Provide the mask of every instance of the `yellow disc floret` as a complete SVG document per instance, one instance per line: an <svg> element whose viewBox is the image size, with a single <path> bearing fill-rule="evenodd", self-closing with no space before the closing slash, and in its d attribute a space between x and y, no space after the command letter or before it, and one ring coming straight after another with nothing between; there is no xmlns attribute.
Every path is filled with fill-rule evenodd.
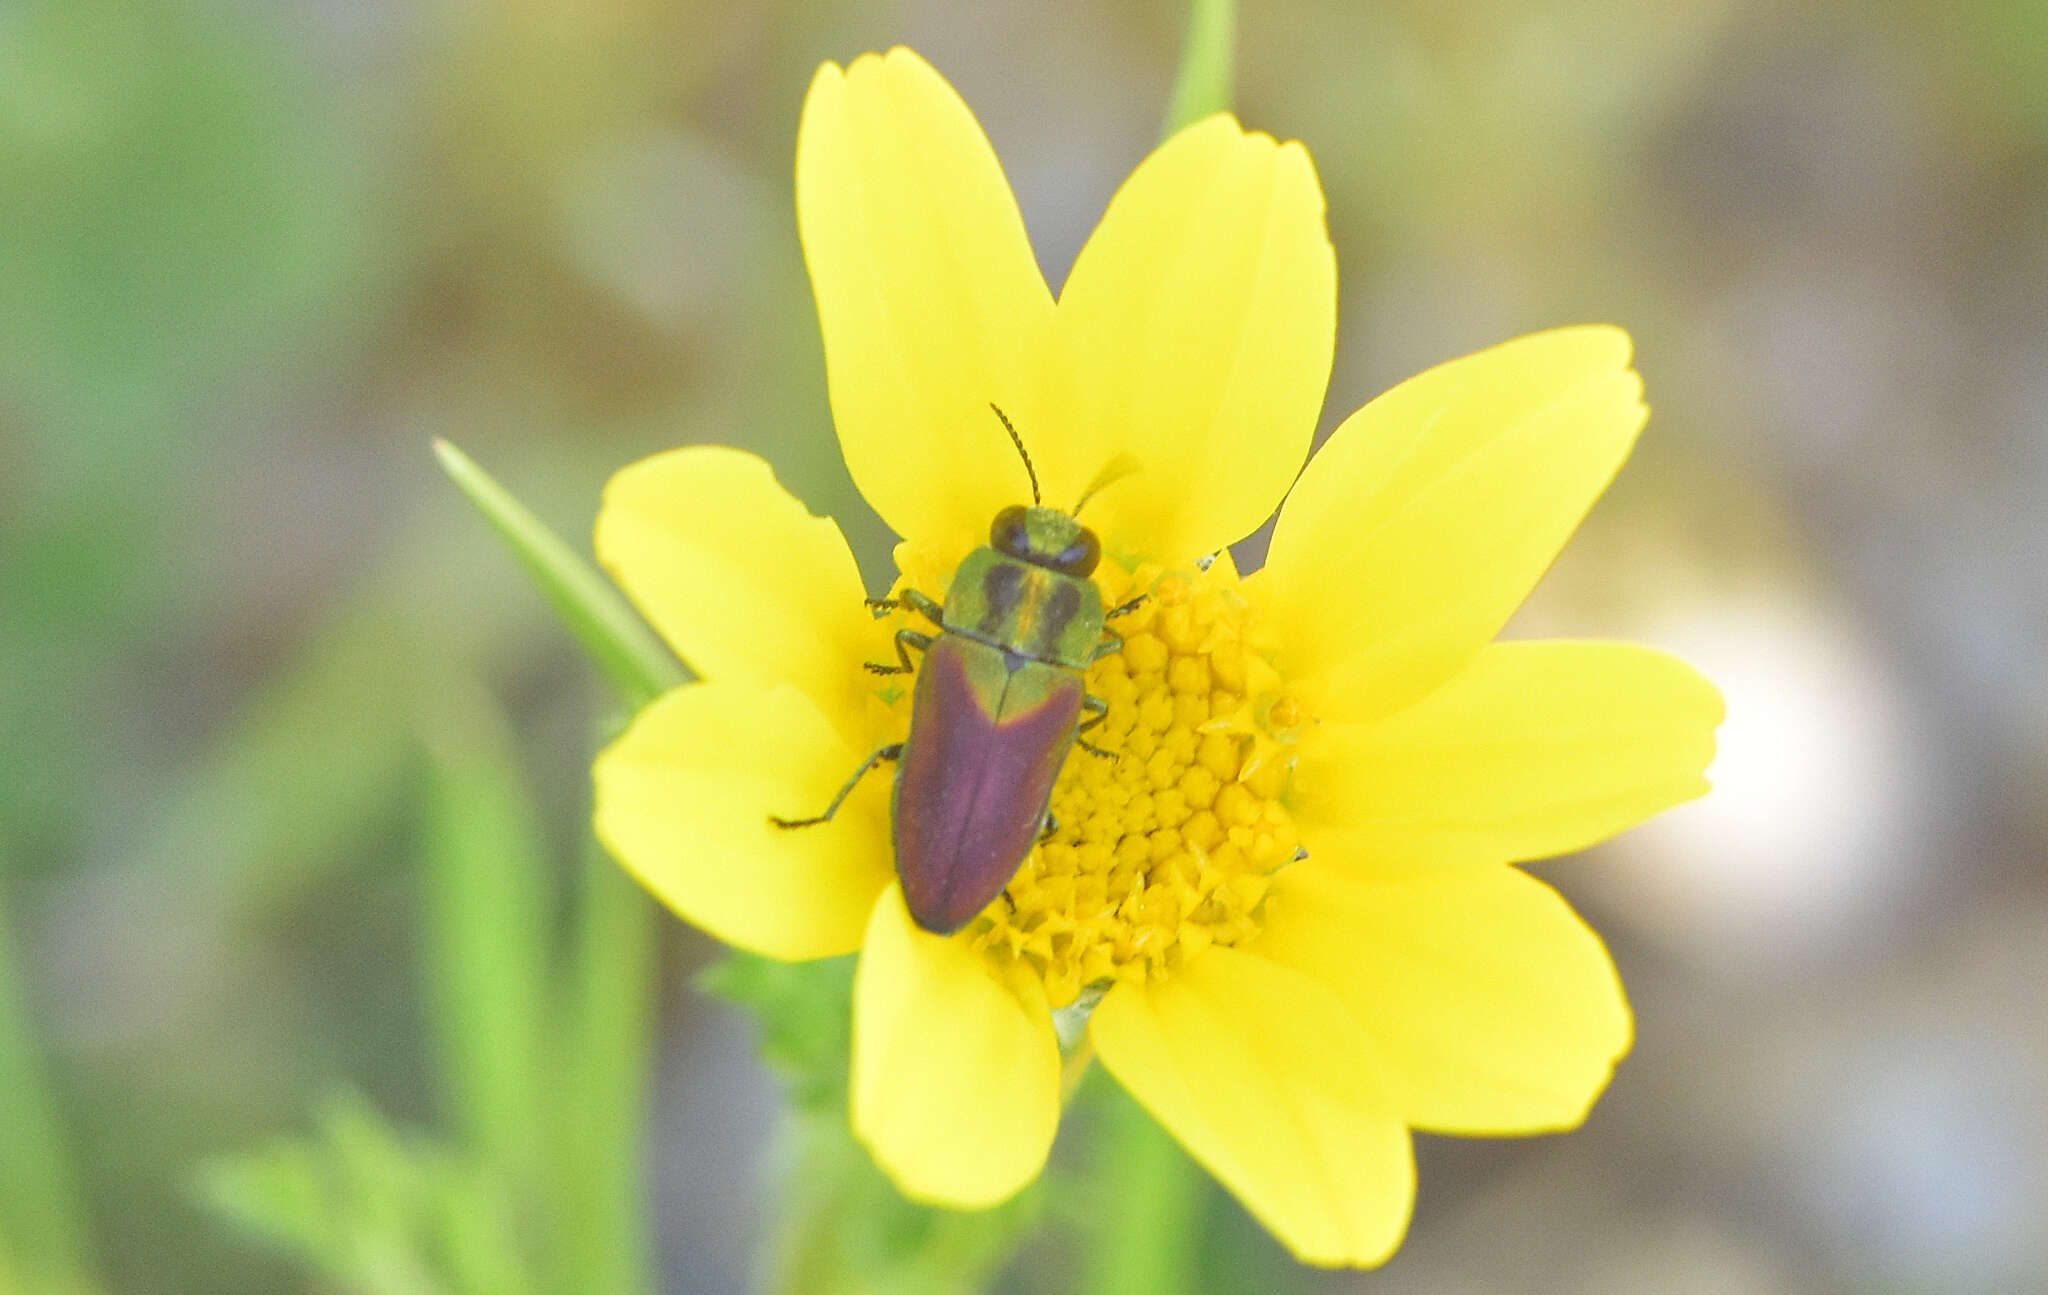
<svg viewBox="0 0 2048 1295"><path fill-rule="evenodd" d="M1142 568L1130 577L1130 592L1147 595L1134 612L1111 623L1125 636L1124 648L1088 669L1088 689L1109 704L1105 721L1086 732L1067 761L1051 800L1052 829L998 898L968 930L978 948L1020 960L1042 976L1053 1007L1068 1005L1092 984L1166 974L1214 944L1235 945L1256 933L1270 874L1296 857L1299 837L1282 799L1293 766L1292 742L1303 718L1254 641L1252 616L1226 560L1205 572Z"/></svg>

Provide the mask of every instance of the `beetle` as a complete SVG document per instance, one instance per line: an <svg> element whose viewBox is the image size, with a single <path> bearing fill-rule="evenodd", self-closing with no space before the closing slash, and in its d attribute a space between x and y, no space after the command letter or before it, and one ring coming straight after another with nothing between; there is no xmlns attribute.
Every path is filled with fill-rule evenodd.
<svg viewBox="0 0 2048 1295"><path fill-rule="evenodd" d="M898 609L912 611L939 627L936 636L906 627L895 632L896 663L863 663L875 675L916 674L908 739L873 751L820 815L801 819L769 818L780 829L802 828L829 822L862 779L883 761L898 761L892 804L894 854L906 906L919 926L941 936L959 930L1002 894L1047 824L1051 793L1066 759L1077 743L1096 756L1109 756L1082 736L1107 718L1108 704L1085 691L1084 670L1120 649L1124 640L1105 622L1138 607L1143 596L1109 611L1091 577L1101 558L1100 539L1076 517L1093 493L1133 468L1116 462L1097 478L1071 512L1043 505L1034 468L1021 438L1000 407L990 404L1027 468L1033 503L1004 507L993 520L988 540L957 567L943 604L911 588L895 598L867 600L877 617ZM921 669L911 661L913 649L924 655Z"/></svg>

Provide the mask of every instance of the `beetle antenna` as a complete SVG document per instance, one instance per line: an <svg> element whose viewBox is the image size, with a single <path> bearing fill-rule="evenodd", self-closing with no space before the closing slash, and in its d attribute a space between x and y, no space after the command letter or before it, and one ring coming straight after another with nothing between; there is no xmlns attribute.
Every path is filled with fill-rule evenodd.
<svg viewBox="0 0 2048 1295"><path fill-rule="evenodd" d="M1107 463L1085 489L1080 499L1071 511L1070 515L1077 515L1086 504L1101 490L1139 471L1143 465L1136 457L1128 453L1119 453Z"/></svg>
<svg viewBox="0 0 2048 1295"><path fill-rule="evenodd" d="M1020 436L1002 409L993 402L988 405L1001 422L1022 459L1031 483L1034 506L1040 505L1041 501L1039 482L1034 467Z"/></svg>

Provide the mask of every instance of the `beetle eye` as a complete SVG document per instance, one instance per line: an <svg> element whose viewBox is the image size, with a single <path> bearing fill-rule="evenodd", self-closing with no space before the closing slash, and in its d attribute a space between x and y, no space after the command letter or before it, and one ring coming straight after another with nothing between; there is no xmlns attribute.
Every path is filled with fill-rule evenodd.
<svg viewBox="0 0 2048 1295"><path fill-rule="evenodd" d="M1081 578L1091 575L1099 562L1101 554L1099 539L1093 531L1083 527L1075 541L1060 552L1048 565L1063 574Z"/></svg>
<svg viewBox="0 0 2048 1295"><path fill-rule="evenodd" d="M999 551L1014 557L1028 560L1031 556L1028 532L1026 526L1026 510L1023 506L1013 505L1005 508L997 514L990 527L990 545Z"/></svg>

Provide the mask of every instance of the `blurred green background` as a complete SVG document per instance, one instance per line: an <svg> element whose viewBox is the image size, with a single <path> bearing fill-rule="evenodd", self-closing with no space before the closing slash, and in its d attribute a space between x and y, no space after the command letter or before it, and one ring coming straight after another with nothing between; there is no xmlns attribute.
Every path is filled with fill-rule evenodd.
<svg viewBox="0 0 2048 1295"><path fill-rule="evenodd" d="M1027 6L500 0L8 0L0 5L0 1292L740 1291L774 1248L793 1142L746 1018L692 983L717 951L645 902L586 846L587 758L614 705L544 606L433 463L430 437L452 438L579 543L610 471L658 448L704 440L759 450L813 509L840 517L877 583L888 541L838 463L789 191L797 113L816 63L907 41L955 81L996 142L1053 283L1159 128L1186 15L1168 0L1071 0ZM1543 868L1611 939L1640 1014L1640 1044L1583 1133L1518 1143L1421 1139L1421 1200L1408 1247L1380 1274L1306 1274L1098 1083L1056 1159L1098 1194L1044 1207L1040 1237L997 1280L1004 1291L2015 1292L2048 1283L2048 8L2034 0L1842 4L1272 0L1242 16L1238 108L1249 124L1306 140L1322 169L1344 290L1328 425L1427 364L1548 324L1611 319L1634 331L1656 416L1638 454L1513 631L1644 638L1686 652L1725 687L1730 707L1713 797L1584 858ZM773 976L743 964L719 975L728 996L774 997ZM927 1244L977 1245L905 1215Z"/></svg>

